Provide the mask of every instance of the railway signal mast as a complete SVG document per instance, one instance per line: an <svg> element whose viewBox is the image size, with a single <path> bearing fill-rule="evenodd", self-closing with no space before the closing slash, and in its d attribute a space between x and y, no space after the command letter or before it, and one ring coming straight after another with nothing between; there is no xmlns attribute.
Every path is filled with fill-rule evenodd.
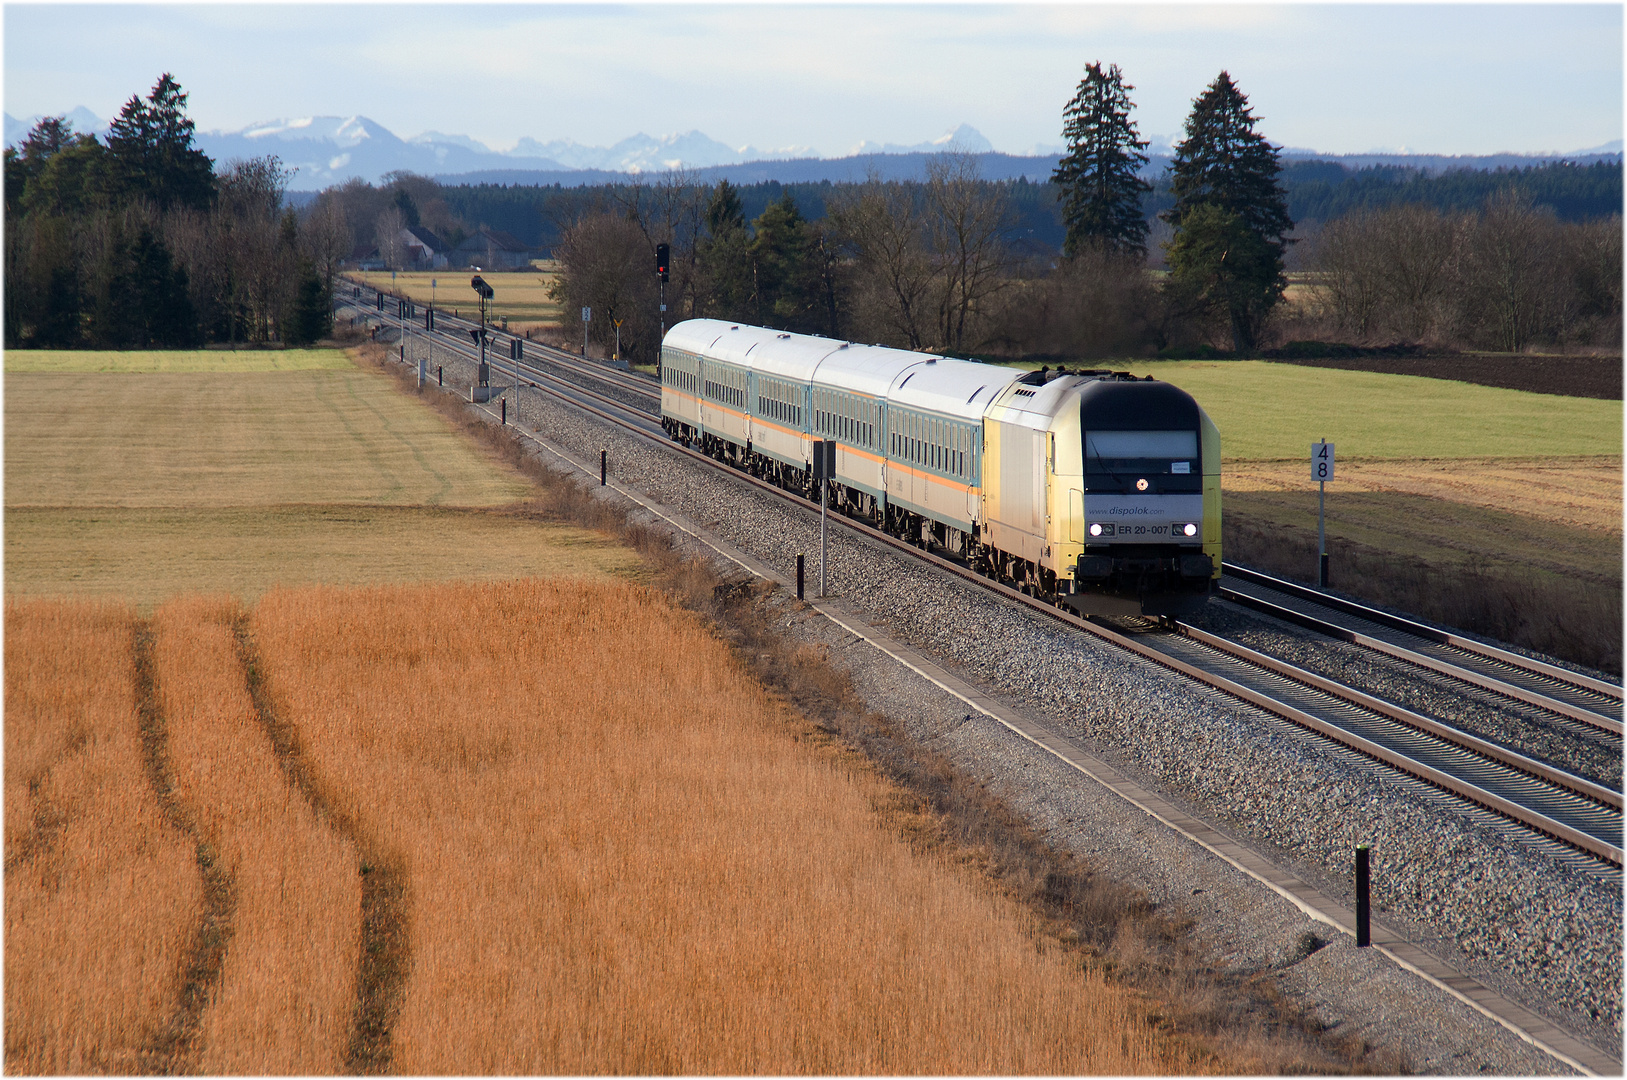
<svg viewBox="0 0 1627 1080"><path fill-rule="evenodd" d="M669 279L669 268L670 246L666 243L658 243L656 247L656 272L659 284L659 313L660 329L657 345L657 366L659 374L659 364L660 342L664 339L666 306L664 296L664 287Z"/></svg>
<svg viewBox="0 0 1627 1080"><path fill-rule="evenodd" d="M480 298L481 310L479 330L471 332L480 347L478 374L479 386L489 388L489 368L486 356L488 309L488 302L494 295L494 290L477 274L471 280L471 286Z"/></svg>

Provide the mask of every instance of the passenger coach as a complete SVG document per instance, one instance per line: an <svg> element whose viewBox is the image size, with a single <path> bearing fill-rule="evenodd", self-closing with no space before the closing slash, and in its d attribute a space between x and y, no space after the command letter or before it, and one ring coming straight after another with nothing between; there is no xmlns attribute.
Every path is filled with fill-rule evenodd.
<svg viewBox="0 0 1627 1080"><path fill-rule="evenodd" d="M662 348L662 423L671 438L792 490L815 495L810 469L814 440L837 442L833 506L901 537L940 548L1011 584L1084 613L1169 615L1192 611L1204 604L1220 574L1219 435L1193 398L1169 384L1108 371L1033 372L710 320L690 320L669 330Z"/></svg>

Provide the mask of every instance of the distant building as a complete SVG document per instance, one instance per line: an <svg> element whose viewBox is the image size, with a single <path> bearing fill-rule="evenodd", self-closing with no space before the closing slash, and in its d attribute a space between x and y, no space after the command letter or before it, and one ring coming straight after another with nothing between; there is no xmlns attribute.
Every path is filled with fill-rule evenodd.
<svg viewBox="0 0 1627 1080"><path fill-rule="evenodd" d="M485 270L522 269L529 267L532 253L530 248L506 232L481 226L477 231L455 247L449 255L451 265L461 267L478 267Z"/></svg>
<svg viewBox="0 0 1627 1080"><path fill-rule="evenodd" d="M388 268L377 244L361 244L354 248L345 261L357 269L366 271L373 270L383 270Z"/></svg>
<svg viewBox="0 0 1627 1080"><path fill-rule="evenodd" d="M420 226L402 228L401 239L407 258L407 268L416 270L445 269L450 265L447 252L449 247L436 234Z"/></svg>

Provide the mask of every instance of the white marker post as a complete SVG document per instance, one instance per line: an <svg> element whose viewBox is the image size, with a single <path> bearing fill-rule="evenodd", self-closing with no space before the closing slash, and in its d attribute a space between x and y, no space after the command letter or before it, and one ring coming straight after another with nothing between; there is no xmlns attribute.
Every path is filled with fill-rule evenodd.
<svg viewBox="0 0 1627 1080"><path fill-rule="evenodd" d="M584 342L582 351L582 355L585 359L587 354L589 324L591 320L591 307L585 306L581 310L581 315L584 326Z"/></svg>
<svg viewBox="0 0 1627 1080"><path fill-rule="evenodd" d="M1324 437L1320 442L1311 444L1312 479L1319 482L1319 587L1327 589L1329 582L1329 561L1326 547L1325 524L1325 484L1334 478L1335 466L1335 444L1327 442Z"/></svg>

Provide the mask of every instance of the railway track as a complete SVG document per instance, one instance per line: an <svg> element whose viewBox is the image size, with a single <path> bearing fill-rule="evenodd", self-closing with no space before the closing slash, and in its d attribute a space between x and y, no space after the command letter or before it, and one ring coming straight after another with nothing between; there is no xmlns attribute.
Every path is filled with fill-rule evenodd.
<svg viewBox="0 0 1627 1080"><path fill-rule="evenodd" d="M1347 641L1573 721L1589 729L1618 737L1622 735L1623 690L1620 686L1454 634L1266 574L1226 562L1220 591L1228 600L1338 639Z"/></svg>
<svg viewBox="0 0 1627 1080"><path fill-rule="evenodd" d="M843 527L1171 670L1329 741L1617 868L1623 865L1622 793L1496 745L1446 724L1186 624L1167 630L1126 630L1079 617L985 577L958 562L924 550L863 523L837 515ZM1227 566L1232 598L1292 613L1302 625L1318 619L1316 629L1563 716L1594 731L1620 734L1620 688L1615 688L1615 719L1608 715L1611 685L1476 643L1365 608L1360 614L1326 605L1346 620L1321 617L1306 608L1312 601L1281 587L1291 583L1247 581L1248 571ZM807 507L804 499L667 439L658 424L659 388L652 381L529 342L522 347L521 378L614 425L727 474L778 499ZM1397 634L1480 659L1508 678L1452 662L1433 652L1390 639ZM637 404L582 386L546 367L591 379L637 400ZM472 361L479 353L472 343L438 333L439 344ZM477 324L437 314L436 319L471 329ZM1269 599L1265 590L1296 600L1298 607ZM510 360L489 358L498 379ZM1409 623L1407 630L1369 615ZM1452 639L1437 642L1417 630ZM1384 633L1372 632L1356 618Z"/></svg>

